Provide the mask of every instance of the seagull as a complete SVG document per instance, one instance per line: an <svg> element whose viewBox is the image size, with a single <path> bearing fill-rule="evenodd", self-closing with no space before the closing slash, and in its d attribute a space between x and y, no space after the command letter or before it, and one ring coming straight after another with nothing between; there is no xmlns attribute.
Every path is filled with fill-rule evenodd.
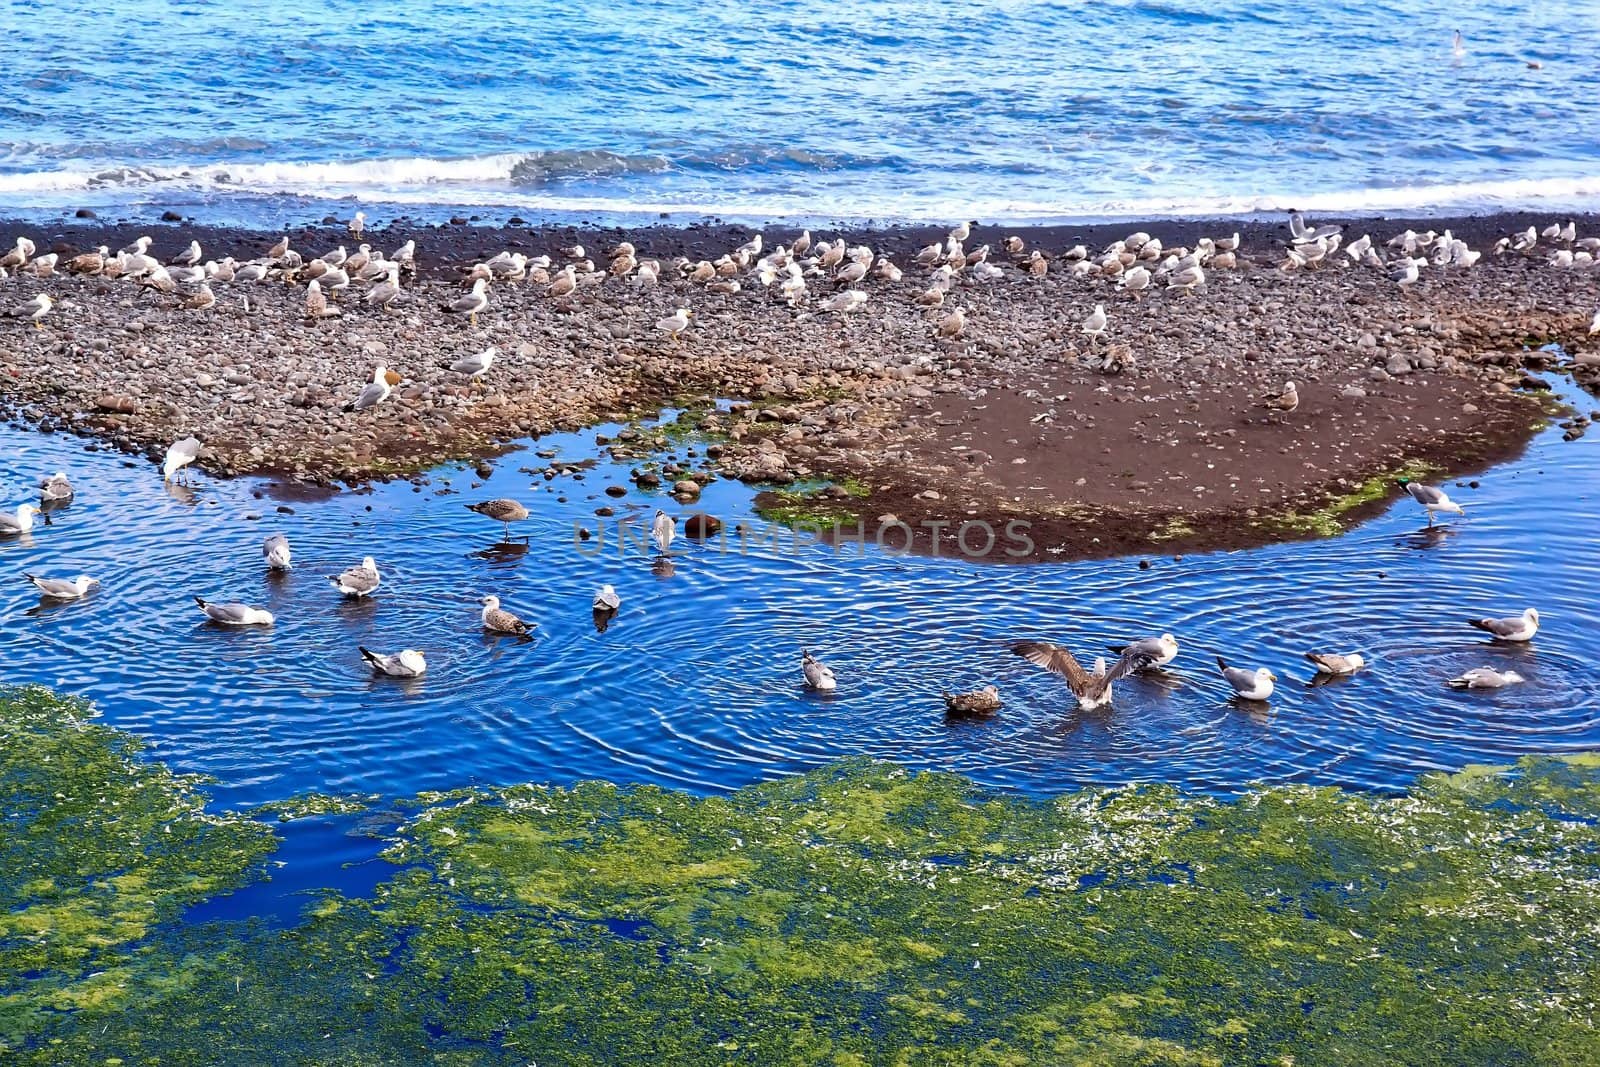
<svg viewBox="0 0 1600 1067"><path fill-rule="evenodd" d="M98 587L100 583L96 578L81 574L72 580L45 578L26 573L24 577L36 587L44 598L59 600L74 600L82 598L92 589Z"/></svg>
<svg viewBox="0 0 1600 1067"><path fill-rule="evenodd" d="M1433 525L1436 512L1448 512L1464 516L1463 508L1451 500L1442 489L1413 481L1404 482L1407 492L1427 510L1429 527Z"/></svg>
<svg viewBox="0 0 1600 1067"><path fill-rule="evenodd" d="M487 595L479 600L483 607L481 617L483 627L491 632L511 634L528 637L531 627L513 614L500 608L500 602L497 596Z"/></svg>
<svg viewBox="0 0 1600 1067"><path fill-rule="evenodd" d="M1229 666L1222 657L1218 656L1217 663L1222 676L1229 684L1240 699L1252 701L1267 701L1273 693L1276 677L1269 669L1262 667L1253 671Z"/></svg>
<svg viewBox="0 0 1600 1067"><path fill-rule="evenodd" d="M821 303L821 309L826 312L833 312L846 315L864 305L868 299L868 293L855 289L848 289L829 298Z"/></svg>
<svg viewBox="0 0 1600 1067"><path fill-rule="evenodd" d="M376 304L386 310L402 291L399 280L399 264L389 264L384 280L370 289L365 296L365 302L369 304Z"/></svg>
<svg viewBox="0 0 1600 1067"><path fill-rule="evenodd" d="M328 580L345 596L362 597L368 596L379 588L381 577L373 557L368 556L364 558L359 566L349 568L337 575L328 576Z"/></svg>
<svg viewBox="0 0 1600 1067"><path fill-rule="evenodd" d="M686 330L693 313L688 307L680 308L671 315L656 322L656 328L667 331L672 341L677 342L682 331Z"/></svg>
<svg viewBox="0 0 1600 1067"><path fill-rule="evenodd" d="M1149 657L1135 651L1124 652L1108 670L1103 657L1097 658L1092 672L1086 672L1067 649L1043 641L1019 641L1010 646L1012 652L1063 677L1077 699L1079 710L1089 711L1111 703L1113 684L1118 680L1151 664Z"/></svg>
<svg viewBox="0 0 1600 1067"><path fill-rule="evenodd" d="M342 410L346 413L364 411L375 407L390 395L391 389L386 364L380 361L375 368L371 382L365 386L357 398L343 406Z"/></svg>
<svg viewBox="0 0 1600 1067"><path fill-rule="evenodd" d="M1003 706L997 687L992 684L979 690L960 694L942 693L948 716L956 718L964 717L983 718L991 716Z"/></svg>
<svg viewBox="0 0 1600 1067"><path fill-rule="evenodd" d="M451 314L468 316L471 326L476 327L476 315L488 307L488 299L486 291L488 282L484 279L480 278L474 281L471 292L446 306L446 310Z"/></svg>
<svg viewBox="0 0 1600 1067"><path fill-rule="evenodd" d="M198 240L191 240L187 249L183 252L169 260L169 265L192 267L199 265L203 258L201 247Z"/></svg>
<svg viewBox="0 0 1600 1067"><path fill-rule="evenodd" d="M1096 303L1093 312L1082 322L1082 332L1092 340L1103 339L1107 331L1108 321L1103 305Z"/></svg>
<svg viewBox="0 0 1600 1067"><path fill-rule="evenodd" d="M652 539L662 553L670 552L670 546L676 535L675 520L662 510L658 509L655 514L652 521L651 534Z"/></svg>
<svg viewBox="0 0 1600 1067"><path fill-rule="evenodd" d="M20 318L25 317L31 320L36 328L42 329L42 318L48 314L56 302L47 293L39 293L33 299L10 310L8 314L12 317Z"/></svg>
<svg viewBox="0 0 1600 1067"><path fill-rule="evenodd" d="M1446 684L1455 689L1495 689L1526 681L1524 677L1514 671L1498 671L1486 665L1466 671L1456 678L1449 679Z"/></svg>
<svg viewBox="0 0 1600 1067"><path fill-rule="evenodd" d="M1410 257L1406 257L1399 268L1391 271L1389 275L1390 279L1403 288L1416 284L1420 279L1419 267L1423 261Z"/></svg>
<svg viewBox="0 0 1600 1067"><path fill-rule="evenodd" d="M348 230L354 239L359 241L363 234L365 221L366 217L364 212L357 211L347 225Z"/></svg>
<svg viewBox="0 0 1600 1067"><path fill-rule="evenodd" d="M1137 294L1150 288L1152 275L1149 270L1141 266L1137 266L1119 276L1119 285L1126 291Z"/></svg>
<svg viewBox="0 0 1600 1067"><path fill-rule="evenodd" d="M805 687L820 692L833 692L837 687L836 679L832 670L813 657L808 650L803 649L801 666Z"/></svg>
<svg viewBox="0 0 1600 1067"><path fill-rule="evenodd" d="M138 255L143 255L148 249L153 241L153 238L149 236L141 236L131 244L119 250L119 254Z"/></svg>
<svg viewBox="0 0 1600 1067"><path fill-rule="evenodd" d="M1166 288L1170 291L1175 289L1182 290L1185 295L1190 295L1196 287L1203 285L1205 281L1204 271L1197 263L1177 272L1172 275Z"/></svg>
<svg viewBox="0 0 1600 1067"><path fill-rule="evenodd" d="M484 351L460 359L454 362L450 368L454 372L467 375L471 380L477 380L489 370L498 354L497 347L492 346Z"/></svg>
<svg viewBox="0 0 1600 1067"><path fill-rule="evenodd" d="M938 320L936 335L941 338L957 338L962 335L966 322L964 310L957 306Z"/></svg>
<svg viewBox="0 0 1600 1067"><path fill-rule="evenodd" d="M1597 309L1595 312L1588 330L1589 335L1593 335L1600 332L1600 309Z"/></svg>
<svg viewBox="0 0 1600 1067"><path fill-rule="evenodd" d="M469 510L504 524L507 543L511 540L510 523L528 519L530 514L526 507L517 501L509 498L498 498L476 503L463 505Z"/></svg>
<svg viewBox="0 0 1600 1067"><path fill-rule="evenodd" d="M603 584L596 593L593 600L593 607L594 611L615 612L620 608L620 598L611 584Z"/></svg>
<svg viewBox="0 0 1600 1067"><path fill-rule="evenodd" d="M290 546L286 537L280 533L273 533L265 538L262 549L263 556L269 569L285 571L292 569L292 555Z"/></svg>
<svg viewBox="0 0 1600 1067"><path fill-rule="evenodd" d="M197 292L186 299L183 306L188 310L207 310L215 306L217 298L207 283L202 283Z"/></svg>
<svg viewBox="0 0 1600 1067"><path fill-rule="evenodd" d="M1306 653L1305 658L1315 666L1319 673L1335 676L1344 676L1353 674L1365 666L1365 659L1360 653L1351 653L1343 655L1327 653Z"/></svg>
<svg viewBox="0 0 1600 1067"><path fill-rule="evenodd" d="M39 483L39 487L41 491L41 503L47 504L64 502L73 499L75 491L66 475L61 472L57 472Z"/></svg>
<svg viewBox="0 0 1600 1067"><path fill-rule="evenodd" d="M390 677L403 678L414 678L422 676L426 672L427 666L423 653L413 649L406 649L391 655L387 655L375 652L363 646L358 646L358 650L365 661L377 672Z"/></svg>
<svg viewBox="0 0 1600 1067"><path fill-rule="evenodd" d="M31 531L34 525L34 516L41 513L39 508L30 504L23 504L17 508L15 513L0 512L0 536L7 536L23 534Z"/></svg>
<svg viewBox="0 0 1600 1067"><path fill-rule="evenodd" d="M14 249L0 258L0 270L7 269L20 269L34 253L36 249L34 242L25 237L18 237Z"/></svg>
<svg viewBox="0 0 1600 1067"><path fill-rule="evenodd" d="M210 602L196 595L194 601L211 621L227 626L244 626L255 625L270 626L274 624L274 615L266 610L235 602L224 603Z"/></svg>
<svg viewBox="0 0 1600 1067"><path fill-rule="evenodd" d="M1461 32L1458 29L1454 31L1452 45L1452 53L1455 58L1459 59L1466 55L1466 50Z"/></svg>
<svg viewBox="0 0 1600 1067"><path fill-rule="evenodd" d="M1175 659L1179 651L1179 644L1171 633L1164 633L1158 637L1146 637L1121 646L1111 646L1110 650L1122 655L1134 654L1145 657L1150 662L1143 669L1165 666Z"/></svg>
<svg viewBox="0 0 1600 1067"><path fill-rule="evenodd" d="M164 482L170 482L174 480L179 471L195 461L202 447L201 442L192 435L174 443L168 449L163 462L163 470Z"/></svg>
<svg viewBox="0 0 1600 1067"><path fill-rule="evenodd" d="M1298 408L1299 400L1296 383L1292 380L1287 382L1280 392L1262 397L1257 406L1289 414Z"/></svg>
<svg viewBox="0 0 1600 1067"><path fill-rule="evenodd" d="M1517 616L1502 618L1480 618L1467 620L1471 626L1489 633L1498 641L1517 643L1529 642L1538 631L1540 623L1539 612L1530 606Z"/></svg>

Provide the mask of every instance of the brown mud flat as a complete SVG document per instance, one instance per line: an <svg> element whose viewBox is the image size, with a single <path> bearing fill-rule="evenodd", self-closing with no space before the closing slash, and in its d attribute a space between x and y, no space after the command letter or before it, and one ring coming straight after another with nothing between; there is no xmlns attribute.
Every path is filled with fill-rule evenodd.
<svg viewBox="0 0 1600 1067"><path fill-rule="evenodd" d="M1382 506L1369 481L1422 464L1448 478L1515 456L1542 415L1525 372L1555 365L1537 346L1554 341L1582 360L1597 351L1586 329L1600 297L1600 269L1555 268L1536 255L1485 258L1473 269L1429 269L1412 292L1344 259L1317 271L1281 271L1284 225L1155 221L1147 225L975 228L967 248L990 242L1006 273L994 283L959 281L947 299L969 315L963 337L939 340L915 298L927 285L910 257L943 230L923 226L850 234L906 268L903 281L865 280L870 303L850 318L815 313L814 300L835 290L826 278L811 281L812 308L790 309L756 284L722 295L679 279L649 290L612 279L557 300L535 285L495 285L477 328L442 313L466 265L506 248L553 255L579 242L597 259L625 235L644 256L713 258L741 244L751 231L732 226L650 227L627 232L454 226L380 229L366 239L384 248L417 239L420 275L395 313L362 306L353 288L341 319L303 320L303 289L277 284L217 286L218 305L206 313L182 310L176 297L105 279L19 276L0 282L0 304L9 307L42 290L65 302L37 329L0 319L0 398L25 422L90 434L124 450L157 454L175 437L194 432L208 445L199 465L218 474L270 473L310 483L412 475L446 459L497 455L521 438L710 397L753 401L744 411L703 420L719 447L676 473L693 480L725 475L782 488L833 478L868 496L762 498L798 515L862 519L870 537L890 514L919 533L916 551L978 519L998 528L992 559L1055 559L1232 548L1329 532ZM1053 257L1076 243L1095 249L1138 228L1175 243L1241 231L1240 267L1215 271L1192 298L1156 291L1136 299L1106 279L1069 276L1058 259L1045 278L1028 277L997 246L1010 233ZM190 226L129 227L93 222L50 228L0 223L0 238L21 233L62 254L150 233L163 260L198 238L209 255L259 256L279 236ZM1498 235L1552 220L1510 214L1460 220L1353 220L1346 233L1382 241L1403 228L1447 228L1485 252ZM407 379L374 413L340 412L381 358ZM450 361L493 344L502 356L480 389L447 370ZM338 227L289 230L293 246L315 255L351 239ZM1255 400L1293 378L1303 399L1294 415L1269 414ZM654 328L654 321L687 303L695 321L679 345ZM1077 324L1100 302L1112 320L1106 343L1087 342ZM1003 530L1013 520L1029 523L1027 554ZM1104 374L1093 364L1111 350L1123 361L1121 373ZM1600 221L1584 218L1579 234L1600 233ZM769 246L793 231L766 229Z"/></svg>

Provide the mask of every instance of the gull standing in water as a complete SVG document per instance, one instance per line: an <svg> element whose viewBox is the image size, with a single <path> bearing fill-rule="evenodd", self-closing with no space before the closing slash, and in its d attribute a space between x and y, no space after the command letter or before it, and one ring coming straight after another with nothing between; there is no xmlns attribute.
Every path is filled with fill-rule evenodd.
<svg viewBox="0 0 1600 1067"><path fill-rule="evenodd" d="M1447 680L1447 686L1458 689L1496 689L1525 681L1524 677L1512 670L1498 671L1488 666L1482 666L1467 671L1457 677Z"/></svg>
<svg viewBox="0 0 1600 1067"><path fill-rule="evenodd" d="M283 571L292 570L292 554L290 545L286 537L280 533L274 533L269 535L264 539L262 551L265 562L269 569Z"/></svg>
<svg viewBox="0 0 1600 1067"><path fill-rule="evenodd" d="M1407 492L1428 512L1428 526L1434 525L1434 517L1436 512L1446 512L1464 516L1464 508L1452 501L1442 489L1413 481L1404 482Z"/></svg>
<svg viewBox="0 0 1600 1067"><path fill-rule="evenodd" d="M1218 655L1217 662L1221 675L1234 691L1238 698L1245 700L1263 702L1268 700L1272 695L1276 678L1272 671L1264 667L1252 671L1230 666Z"/></svg>
<svg viewBox="0 0 1600 1067"><path fill-rule="evenodd" d="M80 575L71 580L46 578L25 573L24 577L35 586L43 597L56 600L76 600L85 596L90 590L99 586L99 581L91 576Z"/></svg>
<svg viewBox="0 0 1600 1067"><path fill-rule="evenodd" d="M802 673L805 685L809 688L818 692L830 692L835 691L837 684L833 671L811 655L808 650L802 649Z"/></svg>
<svg viewBox="0 0 1600 1067"><path fill-rule="evenodd" d="M1529 642L1539 630L1540 618L1537 609L1530 607L1523 611L1520 615L1506 618L1480 618L1467 620L1471 626L1489 633L1498 641L1517 643Z"/></svg>
<svg viewBox="0 0 1600 1067"><path fill-rule="evenodd" d="M1012 652L1062 677L1075 696L1080 710L1090 711L1110 703L1114 682L1151 664L1151 658L1137 651L1124 652L1108 670L1104 657L1097 658L1092 672L1084 670L1068 649L1043 641L1020 641L1011 645Z"/></svg>
<svg viewBox="0 0 1600 1067"><path fill-rule="evenodd" d="M406 649L391 655L381 654L362 646L358 646L358 651L366 662L377 672L390 677L403 678L414 678L422 676L426 672L427 666L422 652L412 649Z"/></svg>
<svg viewBox="0 0 1600 1067"><path fill-rule="evenodd" d="M328 576L328 579L342 595L355 597L365 597L377 590L381 583L381 577L373 557L368 556L364 558L360 565L349 568L337 575Z"/></svg>
<svg viewBox="0 0 1600 1067"><path fill-rule="evenodd" d="M41 504L46 505L62 503L72 500L76 492L64 472L57 472L40 482L39 486L41 493Z"/></svg>
<svg viewBox="0 0 1600 1067"><path fill-rule="evenodd" d="M202 447L201 442L192 435L174 443L168 449L163 462L163 474L165 483L173 481L181 470L195 461Z"/></svg>
<svg viewBox="0 0 1600 1067"><path fill-rule="evenodd" d="M486 595L479 600L483 607L481 618L483 627L491 632L510 634L525 637L530 636L531 626L513 614L501 608L499 598L493 595Z"/></svg>
<svg viewBox="0 0 1600 1067"><path fill-rule="evenodd" d="M651 537L661 553L666 553L670 552L670 546L676 535L675 520L662 510L658 509L653 517L651 531Z"/></svg>
<svg viewBox="0 0 1600 1067"><path fill-rule="evenodd" d="M1327 653L1306 653L1305 658L1314 665L1319 673L1334 676L1347 676L1355 673L1365 666L1364 657L1358 653L1351 653L1343 655Z"/></svg>
<svg viewBox="0 0 1600 1067"><path fill-rule="evenodd" d="M0 511L0 536L20 535L31 531L34 525L34 516L41 513L39 508L31 504L23 504L18 507L14 514Z"/></svg>
<svg viewBox="0 0 1600 1067"><path fill-rule="evenodd" d="M510 523L528 519L530 514L526 507L513 499L505 498L497 498L477 503L463 505L469 510L504 524L506 541L510 542L511 538Z"/></svg>
<svg viewBox="0 0 1600 1067"><path fill-rule="evenodd" d="M210 602L196 595L194 601L212 622L229 626L270 626L274 624L274 617L270 611L235 602L220 603Z"/></svg>
<svg viewBox="0 0 1600 1067"><path fill-rule="evenodd" d="M487 281L481 277L473 282L471 292L446 306L447 312L459 316L464 315L468 317L471 326L476 327L476 315L487 308L489 302L487 295Z"/></svg>
<svg viewBox="0 0 1600 1067"><path fill-rule="evenodd" d="M1158 637L1146 637L1121 646L1111 646L1110 650L1122 655L1134 654L1147 658L1150 663L1138 669L1146 669L1165 666L1175 659L1179 651L1179 644L1171 633L1164 633Z"/></svg>
<svg viewBox="0 0 1600 1067"><path fill-rule="evenodd" d="M979 690L957 694L946 692L942 693L947 715L953 718L988 718L1003 707L997 686L989 685Z"/></svg>

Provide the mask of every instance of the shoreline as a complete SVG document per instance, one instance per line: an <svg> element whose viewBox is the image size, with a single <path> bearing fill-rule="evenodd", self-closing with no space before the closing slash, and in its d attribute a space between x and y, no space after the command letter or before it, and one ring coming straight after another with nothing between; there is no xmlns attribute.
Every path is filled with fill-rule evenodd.
<svg viewBox="0 0 1600 1067"><path fill-rule="evenodd" d="M0 402L28 424L83 433L117 448L159 456L172 439L194 432L208 445L199 466L218 474L266 474L313 482L415 475L447 460L497 456L521 438L626 419L630 413L718 398L751 402L738 414L712 414L694 426L718 445L686 461L630 449L630 456L681 478L735 477L767 486L758 507L906 523L1028 520L1037 531L1033 560L1230 549L1330 533L1382 506L1396 489L1374 493L1370 480L1421 463L1449 478L1476 472L1521 452L1543 408L1520 391L1528 371L1555 365L1540 343L1585 352L1589 318L1600 299L1600 268L1553 268L1542 255L1489 257L1496 236L1554 220L1518 213L1443 220L1344 220L1379 243L1411 222L1451 230L1486 255L1470 270L1428 270L1414 292L1402 292L1379 271L1343 262L1317 271L1279 270L1287 224L1173 220L1058 227L975 227L966 248L990 242L1004 277L988 285L959 281L950 295L970 316L962 338L940 341L914 299L927 283L910 259L943 227L902 227L843 235L889 256L906 271L899 283L866 278L867 308L851 317L797 314L752 282L733 295L667 279L669 258L711 259L740 245L754 231L726 225L605 229L446 226L369 230L368 239L384 249L417 240L419 275L398 315L347 302L343 318L303 320L303 287L219 285L214 309L183 311L176 296L102 279L16 276L0 283L0 304L9 309L42 289L67 300L36 331L12 319L0 325ZM580 242L596 257L624 237L663 262L663 285L651 290L610 279L557 300L537 286L496 284L477 329L442 312L469 264L502 250L552 254ZM1138 300L1104 279L1071 277L1056 256L1076 243L1095 249L1139 228L1170 244L1241 232L1239 268L1209 271L1207 285L1189 299L1155 291ZM138 226L75 220L62 230L0 222L0 238L33 237L40 254L126 244L147 231L161 261L198 238L209 256L258 257L280 235L173 224ZM407 377L380 409L352 416L338 411L383 358ZM1088 365L1106 352L1085 342L1076 325L1096 302L1112 316L1108 345L1127 365L1118 375ZM502 356L480 390L446 369L451 361L495 344ZM1028 277L997 246L1012 233L1052 257L1047 277ZM341 225L287 231L308 257L352 241ZM1283 419L1252 406L1291 377L1301 385L1301 408ZM686 302L697 317L677 346L653 322ZM851 487L824 498L791 488L830 481ZM1583 216L1579 235L1600 234L1600 217ZM835 291L827 279L811 280L812 298ZM793 232L767 229L768 248ZM1593 387L1592 366L1575 376Z"/></svg>

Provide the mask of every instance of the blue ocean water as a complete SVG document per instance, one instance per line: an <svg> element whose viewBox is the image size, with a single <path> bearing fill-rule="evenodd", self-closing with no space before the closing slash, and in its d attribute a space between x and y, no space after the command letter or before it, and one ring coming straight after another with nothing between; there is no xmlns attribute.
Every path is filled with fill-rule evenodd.
<svg viewBox="0 0 1600 1067"><path fill-rule="evenodd" d="M472 205L486 217L649 219L715 214L728 218L1049 220L1265 212L1289 206L1320 212L1591 207L1600 188L1600 8L1591 2L1371 4L1342 0L972 0L960 4L927 0L597 3L290 0L249 7L207 0L0 0L0 26L9 48L7 91L0 103L0 214L45 214L86 205L135 213L174 208L221 223L325 214L327 198L356 197L384 213ZM1452 53L1453 30L1463 32L1465 54Z"/></svg>

